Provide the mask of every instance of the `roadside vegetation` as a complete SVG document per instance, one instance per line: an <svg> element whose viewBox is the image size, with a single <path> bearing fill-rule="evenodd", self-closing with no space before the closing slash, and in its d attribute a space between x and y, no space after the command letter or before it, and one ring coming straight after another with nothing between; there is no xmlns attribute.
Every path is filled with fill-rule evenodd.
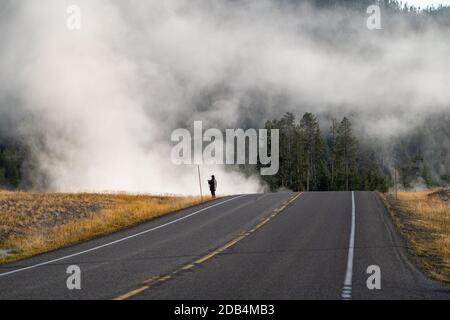
<svg viewBox="0 0 450 320"><path fill-rule="evenodd" d="M200 197L159 196L116 194L67 194L45 193L29 193L0 191L0 249L4 254L0 256L0 264L17 260L59 248L69 246L96 237L108 234L125 228L166 214L181 209L202 203ZM203 197L203 201L209 199Z"/></svg>
<svg viewBox="0 0 450 320"><path fill-rule="evenodd" d="M409 246L419 258L420 267L427 273L436 279L441 281L450 282L450 189L439 189L434 191L414 192L399 192L397 200L394 194L389 194L384 197L395 222L399 228L402 234L407 240Z"/></svg>

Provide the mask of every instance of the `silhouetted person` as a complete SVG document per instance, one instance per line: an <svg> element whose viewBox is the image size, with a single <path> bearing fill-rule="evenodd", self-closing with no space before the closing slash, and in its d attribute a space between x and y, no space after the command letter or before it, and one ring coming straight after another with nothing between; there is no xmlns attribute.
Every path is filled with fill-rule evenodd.
<svg viewBox="0 0 450 320"><path fill-rule="evenodd" d="M213 174L211 180L208 180L209 187L211 192L212 198L216 198L217 182L217 180L216 180L214 175Z"/></svg>

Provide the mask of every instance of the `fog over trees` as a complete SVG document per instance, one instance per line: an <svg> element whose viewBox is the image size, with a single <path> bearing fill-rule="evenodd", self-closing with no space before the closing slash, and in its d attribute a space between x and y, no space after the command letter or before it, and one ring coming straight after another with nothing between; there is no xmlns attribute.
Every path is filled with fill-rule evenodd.
<svg viewBox="0 0 450 320"><path fill-rule="evenodd" d="M59 16L50 9L58 5L56 1L48 0L40 2L3 1L0 5L0 81L0 188L68 191L116 189L149 192L196 192L196 171L173 167L168 163L170 132L176 128L188 127L196 120L203 120L206 126L221 128L280 128L280 170L277 175L259 178L254 166L242 166L237 169L205 168L206 174L216 173L230 191L251 192L267 186L273 190L387 190L393 186L393 172L397 170L402 188L426 188L450 184L450 97L448 87L450 60L450 8L444 7L417 9L392 0L266 0L257 2L220 0L189 5L189 1L138 1L127 4L122 1L80 1L87 14L85 30L90 30L74 40L57 28ZM366 30L367 7L377 2L382 8L382 30ZM103 22L90 24L90 14ZM245 190L237 190L235 186L246 185Z"/></svg>

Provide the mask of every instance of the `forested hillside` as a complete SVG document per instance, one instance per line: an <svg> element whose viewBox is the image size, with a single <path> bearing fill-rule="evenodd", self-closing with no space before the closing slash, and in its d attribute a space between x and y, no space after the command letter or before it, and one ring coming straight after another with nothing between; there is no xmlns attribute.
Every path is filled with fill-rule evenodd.
<svg viewBox="0 0 450 320"><path fill-rule="evenodd" d="M411 134L400 137L394 145L392 152L392 156L395 162L393 164L399 172L401 186L407 189L412 188L416 185L424 187L428 187L446 186L450 184L450 114L448 113L431 118L425 118L423 124Z"/></svg>

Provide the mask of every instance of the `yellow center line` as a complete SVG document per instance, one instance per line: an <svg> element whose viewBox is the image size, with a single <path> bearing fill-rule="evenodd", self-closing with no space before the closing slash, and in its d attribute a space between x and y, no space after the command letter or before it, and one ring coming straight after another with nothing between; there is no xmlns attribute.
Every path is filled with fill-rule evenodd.
<svg viewBox="0 0 450 320"><path fill-rule="evenodd" d="M114 300L119 301L126 300L133 296L134 296L148 289L149 287L150 286L146 285L144 286L143 286L130 292L120 296L114 299Z"/></svg>
<svg viewBox="0 0 450 320"><path fill-rule="evenodd" d="M193 264L189 264L187 265L183 267L182 266L182 270L188 270L193 268L194 267L196 266Z"/></svg>
<svg viewBox="0 0 450 320"><path fill-rule="evenodd" d="M282 207L272 210L273 214L266 218L265 218L258 224L250 230L246 232L244 231L240 233L238 237L224 245L218 249L204 256L192 263L190 263L173 272L172 274L165 276L155 276L144 282L145 285L126 294L120 296L113 300L125 300L142 292L150 288L150 285L155 282L163 282L168 280L172 278L180 272L194 268L196 264L197 265L202 264L218 255L228 249L234 246L255 232L260 229L274 218L288 207L292 203L299 197L304 193L299 193L293 197L282 205Z"/></svg>
<svg viewBox="0 0 450 320"><path fill-rule="evenodd" d="M201 264L212 258L216 255L217 255L217 252L213 252L201 258L196 261L195 260L195 264Z"/></svg>
<svg viewBox="0 0 450 320"><path fill-rule="evenodd" d="M144 285L148 285L150 283L154 282L160 278L160 276L152 276L152 277L148 279L143 282Z"/></svg>

